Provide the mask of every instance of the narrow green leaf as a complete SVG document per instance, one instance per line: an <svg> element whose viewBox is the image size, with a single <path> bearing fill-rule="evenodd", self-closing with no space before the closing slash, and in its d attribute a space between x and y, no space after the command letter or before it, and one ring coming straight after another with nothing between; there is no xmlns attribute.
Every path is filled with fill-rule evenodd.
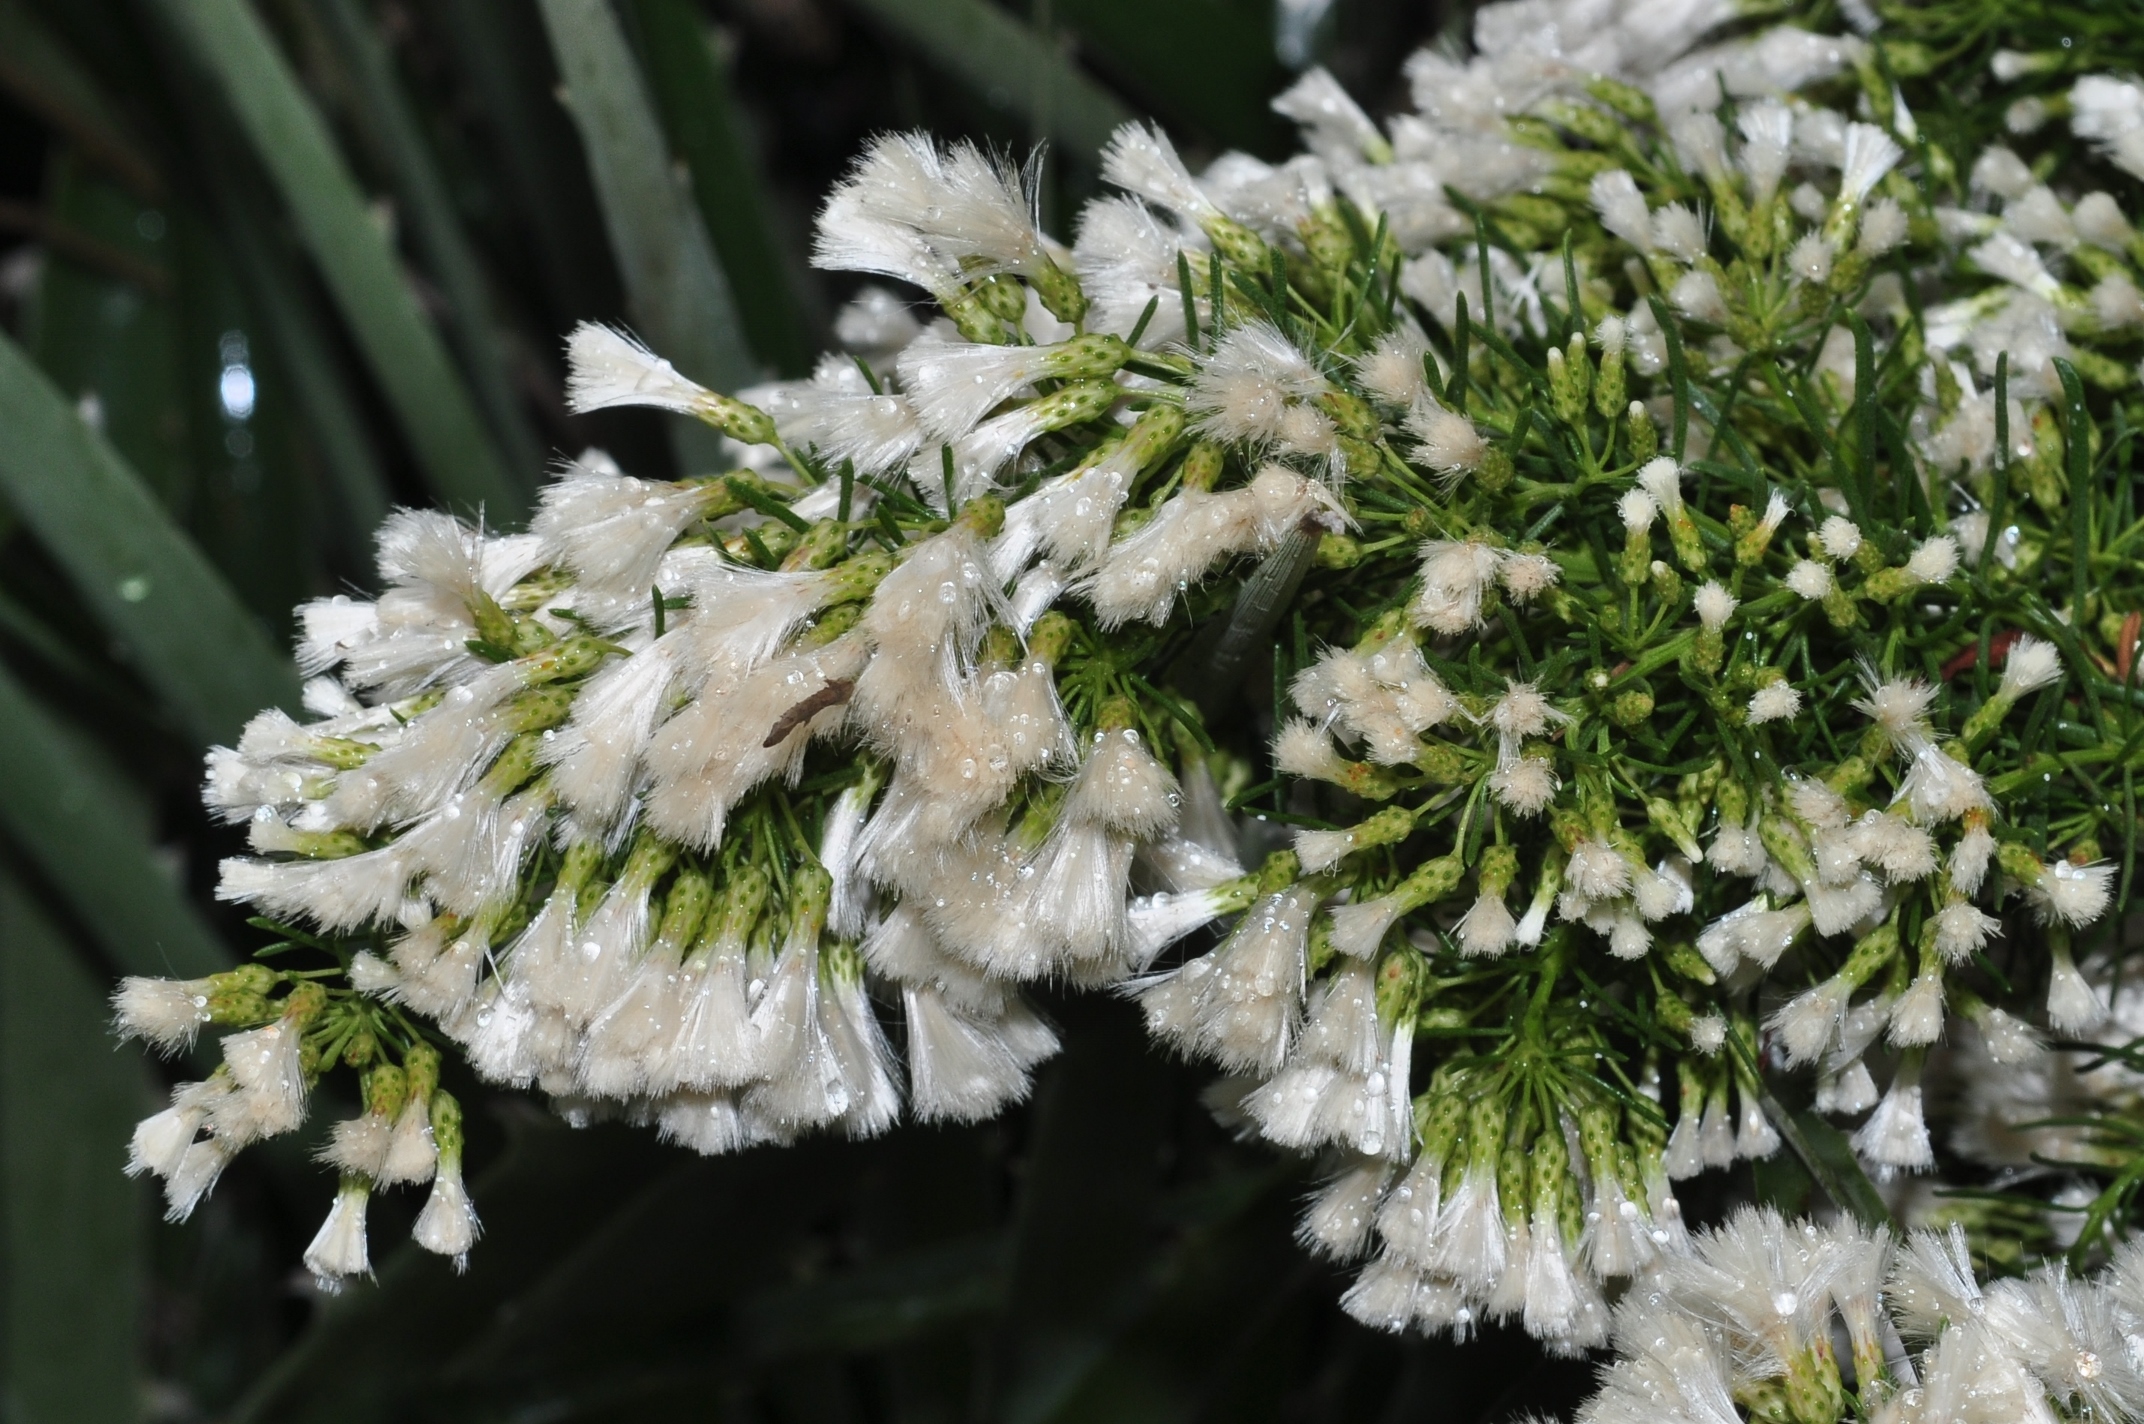
<svg viewBox="0 0 2144 1424"><path fill-rule="evenodd" d="M84 424L64 397L11 340L0 339L0 475L0 490L70 577L80 598L122 645L128 660L200 742L229 739L261 706L297 706L296 673L217 573L108 442Z"/></svg>
<svg viewBox="0 0 2144 1424"><path fill-rule="evenodd" d="M580 133L611 244L626 289L628 310L643 339L687 376L716 390L732 391L757 379L757 369L746 343L731 285L716 261L707 230L673 172L669 150L641 75L608 0L540 0L540 9L564 83L565 98ZM697 422L675 421L669 427L682 463L692 468L717 459L720 437Z"/></svg>
<svg viewBox="0 0 2144 1424"><path fill-rule="evenodd" d="M2061 383L2065 401L2063 425L2069 487L2071 523L2069 556L2072 574L2071 619L2083 618L2090 585L2089 567L2092 544L2090 521L2090 492L2091 460L2089 441L2091 426L2080 379L2074 365L2058 356L2052 361Z"/></svg>
<svg viewBox="0 0 2144 1424"><path fill-rule="evenodd" d="M991 1232L915 1249L832 1276L759 1292L741 1308L743 1352L761 1358L855 1352L900 1344L931 1328L993 1312L1002 1302L1006 1238L1002 1232Z"/></svg>
<svg viewBox="0 0 2144 1424"><path fill-rule="evenodd" d="M115 965L130 973L192 977L226 968L232 958L171 877L156 861L136 815L110 788L110 779L4 668L0 669L0 810L0 821L24 856L48 878Z"/></svg>
<svg viewBox="0 0 2144 1424"><path fill-rule="evenodd" d="M1972 560L1976 590L1985 595L1992 566L1999 561L1993 557L2008 516L2007 504L2010 478L2011 448L2008 415L2008 382L2009 354L2004 352L1998 355L1994 380L1995 427L1995 451L1988 504L1989 518L1981 549Z"/></svg>
<svg viewBox="0 0 2144 1424"><path fill-rule="evenodd" d="M436 494L467 510L483 509L496 521L518 514L527 505L529 484L516 484L437 332L406 279L388 237L370 213L364 196L314 104L246 0L156 0L156 8L199 65L214 78L276 187Z"/></svg>
<svg viewBox="0 0 2144 1424"><path fill-rule="evenodd" d="M1090 163L1118 126L1135 118L1134 113L1071 63L1060 49L1006 10L982 0L855 0L857 7L878 20L918 50L929 62L964 83L994 106L1010 114L1032 119L1037 132L1060 143L1075 162Z"/></svg>
<svg viewBox="0 0 2144 1424"><path fill-rule="evenodd" d="M1886 1204L1862 1168L1847 1137L1836 1126L1814 1112L1774 1116L1775 1123L1836 1206L1866 1226L1895 1226Z"/></svg>
<svg viewBox="0 0 2144 1424"><path fill-rule="evenodd" d="M1875 513L1876 410L1878 402L1872 337L1865 321L1858 313L1850 313L1848 320L1854 343L1856 387L1851 416L1854 427L1853 451L1856 458L1852 473L1859 492L1859 509ZM1904 523L1894 508L1891 515L1895 523Z"/></svg>
<svg viewBox="0 0 2144 1424"><path fill-rule="evenodd" d="M1261 647L1296 593L1315 556L1319 538L1315 532L1295 530L1261 562L1242 587L1228 615L1211 636L1195 645L1175 683L1191 689L1202 713L1210 720L1220 719L1235 704L1253 653Z"/></svg>
<svg viewBox="0 0 2144 1424"><path fill-rule="evenodd" d="M1685 455L1690 404L1689 369L1681 339L1679 327L1660 298L1656 295L1647 298L1667 347L1673 397L1673 411L1670 453L1679 464Z"/></svg>
<svg viewBox="0 0 2144 1424"><path fill-rule="evenodd" d="M7 1127L0 1135L0 1378L5 1380L9 1418L115 1424L141 1419L139 1328L147 1250L144 1186L119 1172L130 1127L145 1111L149 1097L138 1057L111 1052L102 988L15 874L0 868L0 1119Z"/></svg>
<svg viewBox="0 0 2144 1424"><path fill-rule="evenodd" d="M503 446L515 479L532 482L543 462L542 448L512 383L506 350L495 322L492 301L480 260L461 222L447 184L379 33L354 0L320 0L317 9L348 68L365 127L390 171L417 249L446 300L448 327L493 434Z"/></svg>
<svg viewBox="0 0 2144 1424"><path fill-rule="evenodd" d="M510 200L509 217L529 239L543 276L542 287L549 311L563 315L605 312L620 307L618 282L570 117L556 99L558 79L547 41L530 0L441 0L426 12L449 40L456 67L467 80L502 198Z"/></svg>
<svg viewBox="0 0 2144 1424"><path fill-rule="evenodd" d="M219 210L219 236L227 245L251 306L266 328L271 357L289 381L311 443L325 465L344 519L354 553L388 514L392 499L371 433L336 358L313 297L304 288L294 259L227 169L212 165L203 177Z"/></svg>
<svg viewBox="0 0 2144 1424"><path fill-rule="evenodd" d="M1160 1147L1166 1136L1166 1068L1140 1049L1140 1030L1127 1014L1095 1015L1038 1084L1033 1124L1011 1238L1005 1301L1000 1317L1002 1365L994 1377L998 1395L980 1416L1032 1424L1051 1417L1079 1388L1130 1322L1142 1279L1153 1264L1152 1238L1161 1190Z"/></svg>
<svg viewBox="0 0 2144 1424"><path fill-rule="evenodd" d="M189 392L185 381L182 304L168 299L171 282L192 252L179 231L188 219L181 211L156 243L145 239L138 227L142 201L100 168L63 148L46 163L44 207L52 222L98 244L108 261L89 260L89 254L56 251L43 270L17 336L32 360L71 401L94 392L99 429L169 510L193 509L198 491L198 463L193 442L173 436L190 428L188 395L209 396L205 386ZM155 270L163 279L156 287L143 286L127 269Z"/></svg>
<svg viewBox="0 0 2144 1424"><path fill-rule="evenodd" d="M58 131L88 159L125 184L140 198L153 200L163 195L164 183L102 90L57 36L19 0L0 0L0 87Z"/></svg>
<svg viewBox="0 0 2144 1424"><path fill-rule="evenodd" d="M689 0L634 0L647 81L672 146L687 165L697 206L724 272L732 279L741 320L760 363L798 377L808 372L814 351L803 307L764 196L762 176L745 145L742 122L722 57L716 52L714 38Z"/></svg>

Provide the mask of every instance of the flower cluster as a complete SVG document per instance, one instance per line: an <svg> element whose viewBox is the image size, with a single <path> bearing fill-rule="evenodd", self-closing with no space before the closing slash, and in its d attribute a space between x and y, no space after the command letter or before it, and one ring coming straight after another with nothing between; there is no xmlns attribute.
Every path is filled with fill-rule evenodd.
<svg viewBox="0 0 2144 1424"><path fill-rule="evenodd" d="M2129 1419L2144 1411L2144 1375L2137 1369L2138 1344L2144 1342L2144 1254L2127 1247L2099 1280L2073 1281L2060 1265L1981 1287L1963 1229L1912 1232L1900 1242L1887 1229L1786 1222L1769 1210L1747 1208L1693 1242L1694 1251L1617 1305L1612 1330L1616 1359L1603 1373L1601 1391L1578 1415L1579 1424L1649 1424L1664 1419L1699 1424L1733 1424L1745 1417L1813 1423L1849 1419L1904 1424L1989 1420Z"/></svg>
<svg viewBox="0 0 2144 1424"><path fill-rule="evenodd" d="M244 1143L297 1125L309 1085L340 1064L360 1073L364 1108L328 1149L345 1183L308 1263L329 1281L364 1272L368 1190L432 1178L419 1244L459 1256L474 1234L436 1042L490 1081L540 1089L574 1120L622 1114L702 1152L998 1112L1057 1043L1029 996L1038 984L1111 988L1136 1000L1157 1040L1223 1070L1209 1101L1240 1130L1331 1164L1302 1237L1361 1268L1346 1308L1380 1327L1455 1331L1508 1318L1560 1351L1623 1347L1600 1420L1685 1386L1689 1419L1837 1417L1826 1300L1839 1301L1871 1408L1886 1245L1749 1216L1694 1244L1674 1184L1792 1147L1835 1198L1938 1167L1926 1104L1959 1032L1988 1063L2025 1070L2105 1020L2103 925L2134 846L2138 521L2102 412L2132 399L2144 250L2114 197L2003 147L1953 156L1920 129L1901 80L1927 71L1914 46L1780 25L1707 42L1733 5L1527 3L1481 10L1473 60L1415 57L1416 110L1379 127L1321 70L1276 100L1309 149L1280 166L1230 153L1195 175L1159 129L1121 128L1069 248L1037 226L1032 174L972 146L897 134L874 142L820 213L815 261L920 288L936 314L867 287L811 379L720 396L614 330L583 326L568 343L576 410L642 404L705 420L730 437L731 473L643 481L593 451L562 467L526 533L404 511L380 532L381 595L302 608L307 721L268 711L210 759L207 804L250 836L221 886L333 966L123 988L121 1026L168 1048L224 1024L224 1063L143 1127L135 1152L183 1216ZM2144 114L2135 84L2087 76L2065 104L2075 132L2133 168Z"/></svg>

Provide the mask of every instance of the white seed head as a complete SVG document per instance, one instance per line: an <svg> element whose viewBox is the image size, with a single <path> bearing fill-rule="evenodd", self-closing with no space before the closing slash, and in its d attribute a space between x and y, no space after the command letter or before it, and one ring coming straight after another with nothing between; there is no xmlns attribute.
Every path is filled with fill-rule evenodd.
<svg viewBox="0 0 2144 1424"><path fill-rule="evenodd" d="M1932 1044L1941 1037L1944 1021L1944 984L1941 969L1924 969L1891 1007L1888 1037L1893 1044L1902 1047L1917 1047Z"/></svg>
<svg viewBox="0 0 2144 1424"><path fill-rule="evenodd" d="M1567 719L1553 708L1534 683L1514 682L1507 683L1507 690L1491 710L1489 720L1499 733L1508 737L1538 737L1546 735L1552 719L1562 721Z"/></svg>
<svg viewBox="0 0 2144 1424"><path fill-rule="evenodd" d="M1789 683L1782 681L1766 685L1753 694L1748 705L1749 722L1753 725L1789 719L1800 713L1802 700L1800 692Z"/></svg>
<svg viewBox="0 0 2144 1424"><path fill-rule="evenodd" d="M1828 596L1833 586L1833 576L1829 565L1805 559L1799 561L1788 571L1784 581L1789 589L1805 600L1816 601Z"/></svg>
<svg viewBox="0 0 2144 1424"><path fill-rule="evenodd" d="M2061 1035L2080 1035L2093 1031L2108 1019L2107 1004L2066 953L2057 953L2052 960L2047 1002L2048 1025Z"/></svg>
<svg viewBox="0 0 2144 1424"><path fill-rule="evenodd" d="M1926 737L1925 719L1938 691L1934 685L1918 678L1899 678L1879 681L1871 669L1863 668L1863 675L1869 696L1854 702L1855 708L1871 718L1897 743L1904 743L1917 736Z"/></svg>
<svg viewBox="0 0 2144 1424"><path fill-rule="evenodd" d="M1706 237L1703 224L1694 211L1681 203L1671 203L1652 214L1653 245L1684 264L1696 262L1706 251Z"/></svg>
<svg viewBox="0 0 2144 1424"><path fill-rule="evenodd" d="M1968 828L1953 850L1949 873L1951 887L1963 896L1971 897L1978 893L1996 850L1996 844L1991 832L1984 826L1976 825Z"/></svg>
<svg viewBox="0 0 2144 1424"><path fill-rule="evenodd" d="M1903 149L1882 129L1867 123L1853 123L1846 128L1841 176L1841 198L1855 204L1861 203L1870 191L1903 156Z"/></svg>
<svg viewBox="0 0 2144 1424"><path fill-rule="evenodd" d="M1672 518L1680 512L1683 506L1681 492L1682 470L1671 457L1659 456L1650 461L1639 470L1636 477L1640 488L1651 497L1658 507Z"/></svg>
<svg viewBox="0 0 2144 1424"><path fill-rule="evenodd" d="M2083 240L2109 251L2120 252L2134 239L2135 232L2118 203L2110 193L2095 191L2081 197L2071 211L2071 218Z"/></svg>
<svg viewBox="0 0 2144 1424"><path fill-rule="evenodd" d="M1530 754L1516 756L1500 764L1490 777L1490 790L1500 804L1522 816L1535 816L1554 799L1560 785L1550 757Z"/></svg>
<svg viewBox="0 0 2144 1424"><path fill-rule="evenodd" d="M1791 271L1810 284L1822 284L1830 277L1835 256L1835 252L1831 242L1820 233L1811 230L1798 240L1789 253L1788 260Z"/></svg>
<svg viewBox="0 0 2144 1424"><path fill-rule="evenodd" d="M1969 902L1960 900L1946 906L1935 916L1934 949L1947 964L1958 965L1967 961L1984 947L1988 938L2001 932L2001 921L1980 911Z"/></svg>
<svg viewBox="0 0 2144 1424"><path fill-rule="evenodd" d="M1745 139L1739 160L1749 179L1753 200L1760 205L1768 202L1776 193L1789 161L1793 132L1793 113L1784 103L1769 99L1741 107L1737 115L1737 126Z"/></svg>
<svg viewBox="0 0 2144 1424"><path fill-rule="evenodd" d="M1723 326L1729 318L1729 311L1716 280L1710 272L1699 268L1684 273L1674 284L1669 295L1674 306L1686 316L1696 320Z"/></svg>
<svg viewBox="0 0 2144 1424"><path fill-rule="evenodd" d="M1907 570L1917 581L1924 583L1938 583L1946 581L1956 573L1959 562L1959 550L1956 540L1948 535L1936 535L1918 545L1908 559Z"/></svg>
<svg viewBox="0 0 2144 1424"><path fill-rule="evenodd" d="M2003 695L2015 699L2059 681L2063 674L2060 650L2049 641L2023 634L2012 644L2005 658L2000 686Z"/></svg>
<svg viewBox="0 0 2144 1424"><path fill-rule="evenodd" d="M1698 588L1693 598L1695 610L1704 628L1719 633L1740 602L1717 581L1709 580Z"/></svg>
<svg viewBox="0 0 2144 1424"><path fill-rule="evenodd" d="M1862 219L1855 248L1861 255L1872 260L1880 258L1899 247L1907 239L1909 224L1905 212L1895 200L1887 197L1871 205Z"/></svg>
<svg viewBox="0 0 2144 1424"><path fill-rule="evenodd" d="M1653 241L1650 212L1631 174L1625 170L1615 169L1599 173L1590 181L1589 190L1592 203L1608 231L1643 252L1651 251Z"/></svg>
<svg viewBox="0 0 2144 1424"><path fill-rule="evenodd" d="M1396 408L1407 409L1427 393L1424 360L1428 353L1427 343L1420 331L1410 325L1387 333L1356 362L1357 377L1364 388L1379 401Z"/></svg>
<svg viewBox="0 0 2144 1424"><path fill-rule="evenodd" d="M138 1038L167 1055L191 1046L201 1026L209 1021L209 998L212 988L211 980L182 980L127 976L111 998L115 1024L122 1040Z"/></svg>
<svg viewBox="0 0 2144 1424"><path fill-rule="evenodd" d="M2104 913L2111 898L2116 867L2106 862L2080 865L2061 858L2043 867L2038 882L2027 889L2041 923L2059 923L2079 929L2094 922Z"/></svg>
<svg viewBox="0 0 2144 1424"><path fill-rule="evenodd" d="M1419 439L1414 453L1427 465L1449 479L1455 479L1479 468L1488 450L1488 443L1471 421L1423 396L1414 401L1405 422L1405 428Z"/></svg>
<svg viewBox="0 0 2144 1424"><path fill-rule="evenodd" d="M2044 1051L2044 1046L2029 1025L2000 1009L1991 1006L1984 1011L1976 1023L1991 1059L1999 1065L2016 1066L2031 1062Z"/></svg>
<svg viewBox="0 0 2144 1424"><path fill-rule="evenodd" d="M1861 547L1863 540L1859 527L1844 516L1832 515L1819 526L1818 539L1826 554L1837 561L1851 558Z"/></svg>
<svg viewBox="0 0 2144 1424"><path fill-rule="evenodd" d="M1560 569L1549 555L1532 553L1509 553L1504 555L1499 564L1498 579L1505 591L1516 604L1525 605L1555 585L1560 577Z"/></svg>
<svg viewBox="0 0 2144 1424"><path fill-rule="evenodd" d="M1631 489L1622 494L1617 506L1619 515L1628 531L1641 532L1649 528L1659 515L1659 505L1644 489Z"/></svg>
<svg viewBox="0 0 2144 1424"><path fill-rule="evenodd" d="M567 402L576 415L622 405L644 405L684 413L695 411L709 394L705 388L679 374L673 365L621 330L584 321L568 336L568 359Z"/></svg>

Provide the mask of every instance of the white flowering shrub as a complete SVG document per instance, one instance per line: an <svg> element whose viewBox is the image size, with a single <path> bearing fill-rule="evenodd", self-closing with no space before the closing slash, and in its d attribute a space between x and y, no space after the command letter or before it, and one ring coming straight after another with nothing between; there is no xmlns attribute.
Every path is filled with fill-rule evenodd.
<svg viewBox="0 0 2144 1424"><path fill-rule="evenodd" d="M1276 100L1309 150L1279 167L1231 153L1194 175L1158 129L1120 129L1069 248L1037 227L1033 171L913 133L875 141L820 213L815 262L919 288L935 308L867 287L812 379L726 396L697 387L623 332L584 326L569 339L575 408L655 405L730 436L735 472L658 484L590 452L562 468L522 533L406 510L379 534L381 596L302 608L309 722L266 712L208 763L207 804L250 837L219 892L254 907L292 953L193 984L130 980L117 998L122 1031L169 1050L222 1026L224 1064L140 1128L133 1153L184 1217L245 1144L296 1127L322 1074L355 1072L365 1108L329 1138L342 1189L305 1261L327 1283L367 1274L367 1194L430 1181L417 1243L459 1258L477 1235L442 1051L583 1121L624 1115L702 1153L1000 1112L1057 1044L1031 993L1058 984L1133 996L1162 1047L1215 1065L1214 1112L1331 1170L1300 1227L1306 1247L1361 1266L1344 1306L1374 1327L1456 1333L1511 1320L1557 1352L1618 1351L1588 1420L2103 1419L2144 1411L2140 1266L2079 1286L2055 1268L1981 1289L1969 1253L2102 1252L2135 1184L2107 1123L2134 1106L2136 1075L2050 1049L2097 1036L2117 1059L2144 1006L2119 984L2118 916L2134 866L2140 534L2131 474L2144 246L2127 220L2144 167L2144 87L2096 73L2006 105L2017 146L1954 152L1915 119L1942 35L1836 33L1734 24L1733 5L1524 3L1483 9L1470 61L1425 51L1411 63L1417 110L1379 127L1321 70ZM1814 1226L1753 1207L1693 1236L1678 1187L1748 1158L1838 1219ZM2062 56L2003 54L1981 85L2065 75ZM2006 1169L2010 1197L1944 1205L1922 1183L1984 1184ZM1894 1230L1948 1212L1949 1235Z"/></svg>

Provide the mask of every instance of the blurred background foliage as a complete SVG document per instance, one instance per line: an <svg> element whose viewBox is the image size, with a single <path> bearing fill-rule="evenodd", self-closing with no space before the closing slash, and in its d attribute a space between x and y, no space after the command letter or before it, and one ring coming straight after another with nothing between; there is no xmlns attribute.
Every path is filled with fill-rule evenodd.
<svg viewBox="0 0 2144 1424"><path fill-rule="evenodd" d="M118 1420L1470 1420L1575 1401L1587 1372L1504 1336L1466 1349L1372 1335L1338 1314L1339 1281L1289 1239L1307 1169L1227 1140L1196 1101L1201 1076L1148 1051L1133 1012L1111 1000L1054 1002L1067 1045L1028 1107L998 1122L701 1160L621 1126L573 1132L528 1101L454 1081L471 1108L471 1163L487 1233L464 1277L402 1245L414 1201L375 1204L376 1286L320 1299L296 1263L333 1189L301 1140L247 1153L190 1223L160 1224L151 1191L119 1174L127 1132L169 1085L106 1034L103 999L116 973L207 973L259 939L208 892L238 833L206 823L195 794L201 752L267 703L295 707L289 609L301 597L371 586L370 530L393 503L439 504L511 526L557 454L600 444L640 475L710 472L701 434L639 414L565 417L559 339L577 320L627 321L689 374L720 388L807 370L849 285L803 266L817 199L871 132L909 125L1052 153L1043 201L1057 228L1094 187L1093 152L1123 117L1157 114L1197 157L1231 146L1279 157L1290 137L1265 104L1294 66L1323 61L1373 108L1395 103L1403 57L1459 16L1429 0L481 0L0 0L0 1311L0 1419L92 1424Z"/></svg>

